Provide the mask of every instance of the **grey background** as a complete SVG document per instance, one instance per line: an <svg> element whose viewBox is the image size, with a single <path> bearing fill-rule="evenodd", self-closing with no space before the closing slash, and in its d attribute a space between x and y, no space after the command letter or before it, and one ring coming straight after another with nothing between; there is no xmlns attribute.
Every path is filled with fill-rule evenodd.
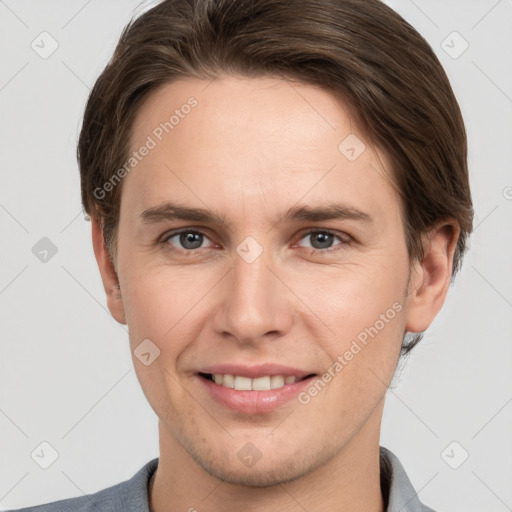
<svg viewBox="0 0 512 512"><path fill-rule="evenodd" d="M2 238L0 256L0 509L16 508L92 493L131 477L148 460L158 455L157 418L147 403L133 371L126 328L116 323L108 312L90 240L90 225L82 215L75 146L87 93L112 52L121 30L136 9L137 13L149 7L147 2L83 0L54 1L0 0L0 233ZM512 63L512 0L432 1L392 0L387 2L408 20L431 44L447 71L465 117L470 145L469 163L476 215L474 236L462 270L450 292L444 308L395 379L395 387L388 392L380 443L398 455L422 501L439 511L494 512L512 511L512 320L512 169ZM42 442L48 442L59 455L49 469L42 469L31 453L51 454ZM51 49L51 40L40 41L44 30L59 44L56 51L44 60L31 46L32 42ZM47 237L57 249L56 255L40 253ZM465 44L455 31L469 44L469 48L455 59Z"/></svg>

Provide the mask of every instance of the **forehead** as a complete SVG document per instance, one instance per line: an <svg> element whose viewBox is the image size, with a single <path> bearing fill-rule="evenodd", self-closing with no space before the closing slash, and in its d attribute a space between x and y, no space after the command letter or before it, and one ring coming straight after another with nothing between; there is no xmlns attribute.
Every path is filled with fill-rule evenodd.
<svg viewBox="0 0 512 512"><path fill-rule="evenodd" d="M188 146L200 147L204 153L222 146L231 156L239 156L241 142L246 156L273 156L270 150L277 146L298 150L300 145L304 154L313 152L319 147L331 143L336 150L336 141L342 132L355 130L345 110L333 95L315 86L290 82L275 78L238 78L227 76L210 81L187 79L164 85L151 95L139 110L133 125L131 144L134 149L150 133L161 143L167 140L181 141L186 137Z"/></svg>
<svg viewBox="0 0 512 512"><path fill-rule="evenodd" d="M245 78L223 77L210 81L189 78L164 85L148 97L139 110L133 124L130 145L131 153L147 146L151 148L125 179L122 202L129 202L131 211L140 211L169 199L179 199L198 206L213 202L215 207L236 212L237 208L272 208L299 201L320 203L333 200L351 199L369 204L375 213L384 213L385 209L397 211L398 200L386 174L386 160L383 154L372 148L355 126L343 104L332 94L318 87L274 78Z"/></svg>

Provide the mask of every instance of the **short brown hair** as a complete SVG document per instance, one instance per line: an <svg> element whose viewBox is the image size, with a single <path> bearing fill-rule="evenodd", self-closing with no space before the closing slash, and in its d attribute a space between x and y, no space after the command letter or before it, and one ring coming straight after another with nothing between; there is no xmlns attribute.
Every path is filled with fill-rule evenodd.
<svg viewBox="0 0 512 512"><path fill-rule="evenodd" d="M101 223L107 247L114 262L117 255L117 238L122 182L100 198L97 193L126 162L133 120L144 99L159 86L186 77L213 79L225 73L245 77L274 76L322 87L344 101L356 125L369 141L386 155L391 165L392 181L400 195L406 241L410 259L417 260L424 256L420 235L442 220L455 219L461 230L454 255L452 280L460 266L467 239L472 230L473 212L467 165L467 139L462 115L446 74L430 46L421 35L393 10L378 0L165 0L128 24L122 33L114 54L92 89L86 107L77 150L81 179L82 200L85 211ZM421 338L421 333L401 349L406 354Z"/></svg>

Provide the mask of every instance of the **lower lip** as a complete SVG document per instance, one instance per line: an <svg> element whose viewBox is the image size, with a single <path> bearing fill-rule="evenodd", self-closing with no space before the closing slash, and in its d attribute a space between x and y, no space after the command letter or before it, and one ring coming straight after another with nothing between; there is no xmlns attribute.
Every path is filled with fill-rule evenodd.
<svg viewBox="0 0 512 512"><path fill-rule="evenodd" d="M197 377L206 388L209 394L219 403L227 408L248 414L253 414L269 412L277 409L284 404L294 398L306 387L310 385L315 376L306 378L306 379L274 389L262 391L240 391L232 388L228 388L197 375Z"/></svg>

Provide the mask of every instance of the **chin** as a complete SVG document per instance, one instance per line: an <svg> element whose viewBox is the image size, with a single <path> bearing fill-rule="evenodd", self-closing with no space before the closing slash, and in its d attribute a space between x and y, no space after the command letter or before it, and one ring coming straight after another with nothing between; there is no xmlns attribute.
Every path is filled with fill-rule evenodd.
<svg viewBox="0 0 512 512"><path fill-rule="evenodd" d="M266 488L281 485L296 480L310 472L311 469L301 468L295 462L292 467L281 463L280 465L272 464L270 468L262 467L244 468L236 467L228 468L221 464L209 463L209 461L201 461L202 468L212 476L227 483L238 486L258 488Z"/></svg>
<svg viewBox="0 0 512 512"><path fill-rule="evenodd" d="M306 475L325 463L326 461L321 459L321 454L317 452L317 458L314 460L302 454L294 453L286 457L268 459L264 461L265 456L251 467L247 467L235 457L230 457L226 454L217 457L211 452L205 453L187 449L188 452L197 464L207 473L217 479L236 486L259 488L267 488L294 481Z"/></svg>

